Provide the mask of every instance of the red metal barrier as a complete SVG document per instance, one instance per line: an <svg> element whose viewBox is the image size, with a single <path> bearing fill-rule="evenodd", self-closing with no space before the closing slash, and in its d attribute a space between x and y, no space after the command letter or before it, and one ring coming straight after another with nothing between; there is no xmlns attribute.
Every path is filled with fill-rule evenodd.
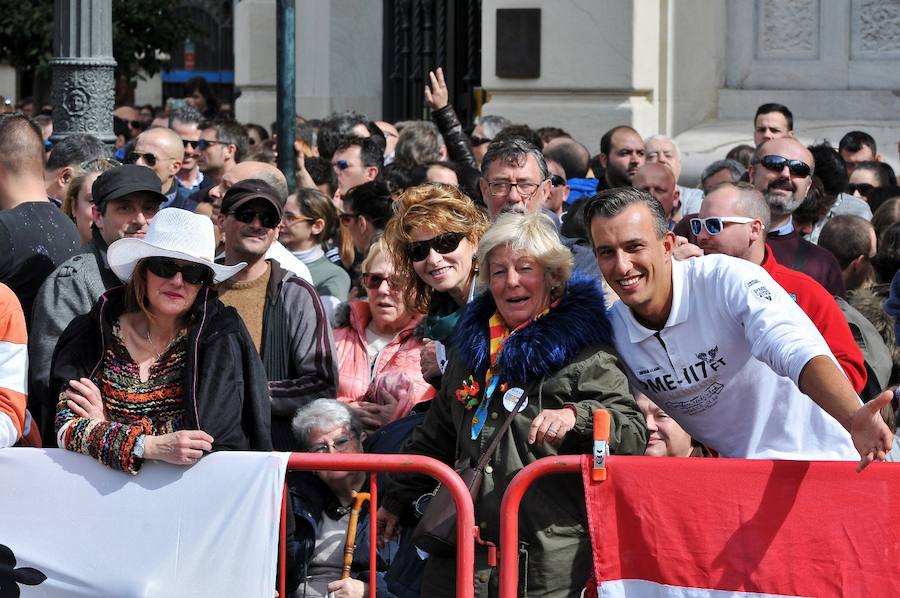
<svg viewBox="0 0 900 598"><path fill-rule="evenodd" d="M517 594L518 576L518 566L519 508L525 492L536 479L543 476L555 474L581 474L582 455L567 456L547 457L536 461L523 468L511 481L504 494L501 504L500 540L500 598L515 598Z"/></svg>
<svg viewBox="0 0 900 598"><path fill-rule="evenodd" d="M288 470L372 471L370 478L371 495L370 523L372 531L376 529L377 484L374 473L387 472L420 473L436 479L451 492L457 511L457 553L456 576L457 598L472 598L474 594L474 540L476 532L473 503L468 488L452 468L433 458L416 455L386 454L329 454L291 453L288 464ZM278 584L280 597L286 596L284 572L285 556L285 512L283 509L280 542L281 565ZM371 562L375 563L375 534L372 533L370 548ZM374 597L375 586L374 568L370 572L370 595ZM286 509L286 498L281 506Z"/></svg>

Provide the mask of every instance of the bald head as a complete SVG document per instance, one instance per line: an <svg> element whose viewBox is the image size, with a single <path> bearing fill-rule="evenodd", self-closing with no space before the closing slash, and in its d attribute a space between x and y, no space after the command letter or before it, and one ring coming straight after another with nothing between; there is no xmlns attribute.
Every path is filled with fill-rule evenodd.
<svg viewBox="0 0 900 598"><path fill-rule="evenodd" d="M283 199L287 199L288 191L286 178L278 168L271 164L255 161L244 161L237 164L223 176L221 182L209 190L209 196L217 212L221 202L222 198L229 188L238 182L249 179L261 179L274 188Z"/></svg>
<svg viewBox="0 0 900 598"><path fill-rule="evenodd" d="M672 218L680 206L679 192L676 186L676 179L671 169L661 162L645 163L636 172L633 179L632 187L650 194L662 204L668 218Z"/></svg>
<svg viewBox="0 0 900 598"><path fill-rule="evenodd" d="M770 207L772 218L772 227L776 229L784 225L806 197L812 182L811 176L815 166L813 157L807 148L793 137L783 137L766 141L756 149L749 173L754 187L763 194Z"/></svg>

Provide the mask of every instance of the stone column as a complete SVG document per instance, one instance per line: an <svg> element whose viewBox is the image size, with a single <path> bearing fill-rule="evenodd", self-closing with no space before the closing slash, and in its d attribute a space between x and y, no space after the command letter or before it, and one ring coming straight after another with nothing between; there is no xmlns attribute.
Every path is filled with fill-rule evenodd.
<svg viewBox="0 0 900 598"><path fill-rule="evenodd" d="M50 62L52 69L52 79L51 102L53 106L54 140L62 139L68 135L85 133L93 135L110 144L115 141L112 124L112 112L114 108L114 69L116 63L113 57L111 0L55 0L53 58Z"/></svg>

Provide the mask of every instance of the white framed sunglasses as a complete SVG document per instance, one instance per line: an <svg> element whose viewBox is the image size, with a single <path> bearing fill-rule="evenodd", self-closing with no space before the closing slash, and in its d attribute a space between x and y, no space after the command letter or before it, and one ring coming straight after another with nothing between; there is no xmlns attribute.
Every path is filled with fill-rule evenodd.
<svg viewBox="0 0 900 598"><path fill-rule="evenodd" d="M690 221L691 232L696 236L700 234L702 227L706 229L707 233L714 236L720 234L724 229L725 225L729 223L746 224L754 222L757 219L746 217L721 217L693 218Z"/></svg>

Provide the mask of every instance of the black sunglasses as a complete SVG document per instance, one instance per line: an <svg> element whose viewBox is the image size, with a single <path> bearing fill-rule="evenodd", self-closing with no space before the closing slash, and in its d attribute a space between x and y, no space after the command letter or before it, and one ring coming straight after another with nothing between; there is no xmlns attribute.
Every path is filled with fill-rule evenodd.
<svg viewBox="0 0 900 598"><path fill-rule="evenodd" d="M148 166L152 168L156 165L158 159L154 154L150 153L142 153L133 151L128 154L125 159L125 164L135 164L138 160L142 158Z"/></svg>
<svg viewBox="0 0 900 598"><path fill-rule="evenodd" d="M472 135L470 138L471 144L474 146L478 146L489 143L493 140L492 139L480 137Z"/></svg>
<svg viewBox="0 0 900 598"><path fill-rule="evenodd" d="M875 186L867 183L862 183L856 184L850 183L847 188L847 193L851 195L858 191L861 196L866 197L876 188Z"/></svg>
<svg viewBox="0 0 900 598"><path fill-rule="evenodd" d="M566 179L559 175L551 175L550 179L553 187L561 187L566 185L567 183Z"/></svg>
<svg viewBox="0 0 900 598"><path fill-rule="evenodd" d="M204 151L212 145L220 144L222 142L213 140L200 139L197 146L199 150Z"/></svg>
<svg viewBox="0 0 900 598"><path fill-rule="evenodd" d="M250 224L258 217L261 225L265 228L271 229L277 228L281 221L281 217L269 210L262 211L258 211L250 207L243 207L230 213L240 222L246 224Z"/></svg>
<svg viewBox="0 0 900 598"><path fill-rule="evenodd" d="M148 271L159 277L168 279L173 277L180 272L185 283L196 285L205 284L210 284L213 279L213 273L212 269L204 265L190 262L181 264L170 258L160 257L152 257L144 260Z"/></svg>
<svg viewBox="0 0 900 598"><path fill-rule="evenodd" d="M801 160L793 160L777 155L768 155L761 158L758 162L767 169L776 172L781 172L786 165L792 175L804 178L810 176L811 172L810 166Z"/></svg>
<svg viewBox="0 0 900 598"><path fill-rule="evenodd" d="M440 254L447 254L456 250L461 241L465 237L465 233L445 233L428 240L412 242L407 245L407 254L413 262L417 262L425 260L433 249Z"/></svg>
<svg viewBox="0 0 900 598"><path fill-rule="evenodd" d="M199 145L200 141L198 140L193 140L183 139L182 137L183 146L186 148L190 145L192 148L197 149Z"/></svg>
<svg viewBox="0 0 900 598"><path fill-rule="evenodd" d="M378 290L382 284L386 279L390 288L395 289L399 288L398 279L394 276L390 276L386 277L381 275L365 273L362 276L362 281L365 287L370 290Z"/></svg>

